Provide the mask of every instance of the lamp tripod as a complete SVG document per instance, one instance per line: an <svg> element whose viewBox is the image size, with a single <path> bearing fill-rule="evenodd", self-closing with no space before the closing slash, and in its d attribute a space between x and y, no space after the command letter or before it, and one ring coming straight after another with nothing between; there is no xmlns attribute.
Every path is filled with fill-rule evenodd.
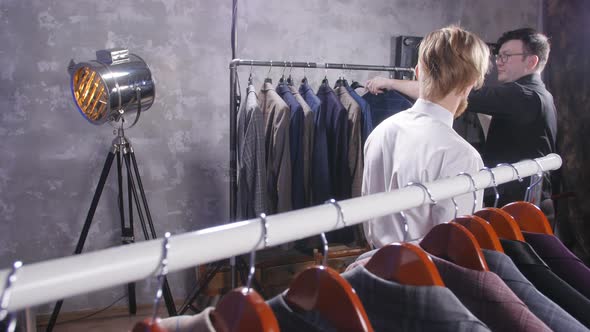
<svg viewBox="0 0 590 332"><path fill-rule="evenodd" d="M129 244L135 242L133 222L134 221L133 204L134 203L144 236L146 240L157 238L141 180L134 152L130 142L124 135L123 125L117 129L117 136L113 141L111 149L108 154L103 168L81 233L75 250L74 255L81 253L83 249L97 206L114 160L116 157L117 163L118 197L118 208L121 221L122 244ZM163 286L163 293L169 316L176 316L177 313L168 283L165 278ZM129 314L136 315L135 283L129 283L127 287L129 302ZM56 304L47 327L47 331L52 331L64 300L60 300ZM126 191L128 206L128 219L125 215L124 197ZM125 163L126 187L123 183L123 163Z"/></svg>

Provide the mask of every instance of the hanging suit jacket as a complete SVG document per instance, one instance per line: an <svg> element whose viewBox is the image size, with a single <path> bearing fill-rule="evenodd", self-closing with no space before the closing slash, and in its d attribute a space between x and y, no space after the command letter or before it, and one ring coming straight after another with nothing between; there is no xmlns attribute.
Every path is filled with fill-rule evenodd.
<svg viewBox="0 0 590 332"><path fill-rule="evenodd" d="M332 184L330 174L328 158L328 151L327 132L326 119L325 115L322 111L321 102L320 98L314 94L306 79L304 79L299 89L300 93L310 107L315 116L314 123L314 142L312 156L312 168L311 172L312 190L312 205L321 204L331 197Z"/></svg>
<svg viewBox="0 0 590 332"><path fill-rule="evenodd" d="M359 105L354 99L344 85L334 89L340 101L348 113L348 166L352 183L351 184L351 197L359 197L361 194L363 167L363 147L361 144L361 126L362 111Z"/></svg>
<svg viewBox="0 0 590 332"><path fill-rule="evenodd" d="M341 274L351 285L359 297L375 330L380 332L395 331L489 331L488 327L472 314L457 298L448 288L434 286L417 286L403 285L395 282L382 279L374 275L362 266L358 266L352 270Z"/></svg>
<svg viewBox="0 0 590 332"><path fill-rule="evenodd" d="M351 183L350 172L348 164L348 145L348 113L332 89L326 84L322 84L318 90L317 95L321 101L321 108L319 118L320 124L324 124L326 129L328 163L329 175L331 179L331 189L328 197L315 197L321 201L315 201L318 203L322 203L331 198L338 200L350 198Z"/></svg>
<svg viewBox="0 0 590 332"><path fill-rule="evenodd" d="M370 93L366 93L363 97L370 106L373 125L375 127L384 120L389 117L402 111L412 107L412 103L403 96L397 92L392 90L389 90L378 95L374 95Z"/></svg>
<svg viewBox="0 0 590 332"><path fill-rule="evenodd" d="M522 232L525 238L526 242L530 244L538 255L548 264L552 271L582 294L588 299L590 299L590 269L576 256L555 236L537 233L526 232Z"/></svg>
<svg viewBox="0 0 590 332"><path fill-rule="evenodd" d="M237 119L238 135L237 133L238 158L237 162L238 168L237 182L238 184L237 207L237 219L242 220L255 217L262 213L267 211L266 206L266 171L265 148L265 134L264 130L265 126L262 112L259 107L254 86L248 85L247 92L246 102L243 108L238 112Z"/></svg>
<svg viewBox="0 0 590 332"><path fill-rule="evenodd" d="M528 308L503 282L497 275L492 272L471 270L460 266L435 256L431 256L445 284L474 315L480 319L489 327L495 331L552 331L540 319L530 312Z"/></svg>
<svg viewBox="0 0 590 332"><path fill-rule="evenodd" d="M552 300L586 327L590 329L590 301L551 271L545 263L528 243L519 241L500 239L503 248L505 252L512 260L521 272L539 291Z"/></svg>
<svg viewBox="0 0 590 332"><path fill-rule="evenodd" d="M266 301L272 310L279 324L280 332L300 332L304 331L309 332L336 332L337 330L331 326L331 325L327 320L323 319L319 313L315 312L306 312L300 313L292 310L283 298L283 294L279 294L270 300Z"/></svg>
<svg viewBox="0 0 590 332"><path fill-rule="evenodd" d="M292 174L290 152L289 127L290 129L290 109L277 93L271 83L265 82L258 96L258 101L263 114L265 125L265 141L267 176L267 214L273 214L292 210L291 188Z"/></svg>
<svg viewBox="0 0 590 332"><path fill-rule="evenodd" d="M502 253L495 251L483 249L482 251L489 268L493 272L498 275L511 290L527 305L531 312L539 318L549 327L554 331L588 331L584 326L564 310L537 290L530 281L525 278L508 256Z"/></svg>
<svg viewBox="0 0 590 332"><path fill-rule="evenodd" d="M304 207L304 181L303 177L304 171L303 166L303 110L301 105L297 100L285 82L282 82L277 85L276 90L277 92L290 108L290 125L289 129L290 149L292 176L291 190L292 200L292 209L300 209Z"/></svg>
<svg viewBox="0 0 590 332"><path fill-rule="evenodd" d="M374 128L373 123L371 112L370 104L353 89L348 85L346 85L346 89L348 90L350 94L359 105L361 108L362 116L361 141L361 147L363 148L367 138Z"/></svg>
<svg viewBox="0 0 590 332"><path fill-rule="evenodd" d="M314 142L314 121L315 115L305 100L294 86L288 85L291 92L297 101L301 105L303 112L303 136L302 140L303 164L303 180L304 202L304 206L307 207L311 205L312 186L311 183L312 157Z"/></svg>

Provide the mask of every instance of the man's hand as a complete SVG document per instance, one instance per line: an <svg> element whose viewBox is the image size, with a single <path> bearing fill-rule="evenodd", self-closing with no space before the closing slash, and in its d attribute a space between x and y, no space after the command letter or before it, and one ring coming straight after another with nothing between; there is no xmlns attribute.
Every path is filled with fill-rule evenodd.
<svg viewBox="0 0 590 332"><path fill-rule="evenodd" d="M376 77L372 79L368 81L367 81L365 85L368 91L373 94L378 94L382 93L387 90L391 89L391 80L383 77Z"/></svg>

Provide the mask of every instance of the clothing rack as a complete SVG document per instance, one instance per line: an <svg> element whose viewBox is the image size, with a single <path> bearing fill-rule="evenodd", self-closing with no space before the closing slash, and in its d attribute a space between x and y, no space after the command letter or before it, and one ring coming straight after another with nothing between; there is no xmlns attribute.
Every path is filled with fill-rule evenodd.
<svg viewBox="0 0 590 332"><path fill-rule="evenodd" d="M253 60L235 59L230 62L230 160L230 221L236 221L237 189L237 115L239 104L239 92L237 91L238 81L237 70L239 66L256 66L271 67L321 69L333 69L346 70L369 71L406 72L410 72L414 78L415 71L414 68L409 68L379 65L348 64L342 63L301 62L287 61L269 61Z"/></svg>
<svg viewBox="0 0 590 332"><path fill-rule="evenodd" d="M259 218L241 221L172 236L169 240L168 269L173 272L266 248L275 246L322 233L361 223L367 220L430 203L428 196L420 187L411 186L393 191L339 201L345 221L340 220L338 210L331 204L317 206L269 216L265 226ZM159 272L163 238L30 264L25 263L17 272L17 280L12 284L8 311L15 311L73 296L92 292L148 278ZM495 176L496 185L559 168L563 162L557 153L540 158L516 163L511 166L500 166L492 169ZM430 191L435 200L439 201L474 191L471 181L467 176L456 176L424 184ZM493 186L491 173L483 170L471 175L478 190ZM9 269L0 270L0 285L5 285Z"/></svg>

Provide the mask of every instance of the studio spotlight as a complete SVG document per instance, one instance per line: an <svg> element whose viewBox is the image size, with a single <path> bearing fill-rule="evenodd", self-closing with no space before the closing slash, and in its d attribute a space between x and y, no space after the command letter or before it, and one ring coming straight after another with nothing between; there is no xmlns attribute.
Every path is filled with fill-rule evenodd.
<svg viewBox="0 0 590 332"><path fill-rule="evenodd" d="M146 241L157 237L148 206L134 152L130 142L124 135L124 130L134 126L139 119L141 112L149 109L153 104L155 96L155 85L149 68L144 60L138 56L130 53L127 49L117 48L96 51L96 60L77 63L71 60L67 70L71 76L70 85L75 106L82 115L92 124L99 125L107 122L117 128L116 135L108 154L75 250L74 255L82 252L103 189L115 157L117 161L118 179L118 214L121 221L122 245L135 242L133 219L136 212ZM174 317L177 313L169 286L165 279L163 286L163 293L169 315ZM128 287L129 310L130 314L136 314L135 291L135 283L130 283ZM63 300L56 303L46 331L51 331L56 323ZM133 121L129 126L125 118L134 117ZM125 163L125 172L122 170Z"/></svg>
<svg viewBox="0 0 590 332"><path fill-rule="evenodd" d="M106 122L119 121L124 117L135 114L137 119L141 111L145 111L152 106L155 96L155 85L152 79L151 71L143 59L125 49L117 48L118 49L101 50L96 52L96 60L78 63L70 62L69 70L71 77L71 91L78 111L92 124L100 125Z"/></svg>

